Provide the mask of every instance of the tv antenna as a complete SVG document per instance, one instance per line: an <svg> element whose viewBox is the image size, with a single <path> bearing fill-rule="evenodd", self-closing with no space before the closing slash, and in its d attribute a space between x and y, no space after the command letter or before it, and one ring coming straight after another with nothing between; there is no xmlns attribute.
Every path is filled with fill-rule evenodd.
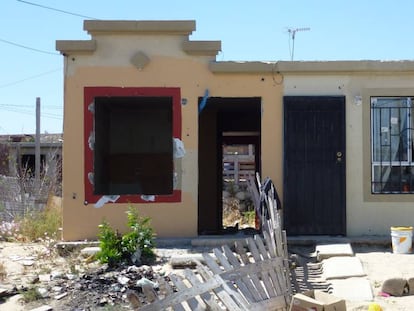
<svg viewBox="0 0 414 311"><path fill-rule="evenodd" d="M302 28L288 28L287 30L289 34L289 41L291 38L292 42L292 48L290 45L290 40L289 43L289 47L290 51L291 61L293 61L294 55L295 40L296 32L305 31L309 31L310 29L309 27L306 27Z"/></svg>

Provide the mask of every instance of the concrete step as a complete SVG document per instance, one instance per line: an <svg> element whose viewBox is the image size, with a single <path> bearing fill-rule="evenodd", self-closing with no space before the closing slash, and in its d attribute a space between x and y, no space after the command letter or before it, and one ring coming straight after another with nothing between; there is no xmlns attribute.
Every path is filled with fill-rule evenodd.
<svg viewBox="0 0 414 311"><path fill-rule="evenodd" d="M354 256L354 252L353 251L350 243L339 243L335 244L324 244L316 245L316 251L317 261L321 261L328 258L340 256Z"/></svg>

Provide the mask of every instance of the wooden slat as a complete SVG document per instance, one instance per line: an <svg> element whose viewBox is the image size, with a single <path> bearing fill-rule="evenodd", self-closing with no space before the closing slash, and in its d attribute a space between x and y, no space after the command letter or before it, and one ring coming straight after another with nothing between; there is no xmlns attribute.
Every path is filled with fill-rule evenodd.
<svg viewBox="0 0 414 311"><path fill-rule="evenodd" d="M247 276L240 275L240 278L237 278L235 281L240 290L241 291L248 301L252 302L256 301L260 301L260 296L258 292L256 287L253 284L250 278L246 275ZM241 264L239 261L227 245L225 245L222 247L229 261L232 265L234 270L235 269L239 269L241 268Z"/></svg>
<svg viewBox="0 0 414 311"><path fill-rule="evenodd" d="M269 280L267 273L263 272L259 273L261 281L263 282L265 290L266 290L267 297L263 299L274 297L275 296L272 283ZM252 238L248 238L248 245L251 252L256 263L260 262L263 259L257 247L255 242ZM264 292L262 295L263 296Z"/></svg>
<svg viewBox="0 0 414 311"><path fill-rule="evenodd" d="M225 280L218 275L209 275L208 271L205 271L206 268L203 266L198 266L197 271L204 277L208 277L220 279L222 281L220 282L221 286L220 287L216 287L212 289L215 294L219 297L222 302L229 310L233 310L237 311L240 310L244 311L249 309L245 302L240 297L236 292L227 285ZM209 278L206 282L210 280Z"/></svg>
<svg viewBox="0 0 414 311"><path fill-rule="evenodd" d="M247 264L249 263L249 259L246 253L244 246L245 245L238 241L235 242L235 247L236 251L240 257L242 262L242 263Z"/></svg>
<svg viewBox="0 0 414 311"><path fill-rule="evenodd" d="M222 279L216 276L211 276L213 277L203 283L200 282L196 284L193 284L193 286L187 290L179 292L177 292L167 296L162 300L158 300L149 305L143 306L138 310L144 311L163 310L168 307L176 305L182 302L187 300L192 297L219 287L222 285L223 281Z"/></svg>
<svg viewBox="0 0 414 311"><path fill-rule="evenodd" d="M282 274L278 274L279 270L277 267L276 262L273 263L275 263L274 268L268 271L269 276L273 286L269 286L267 289L269 290L269 296L271 297L275 297L285 292L282 290L282 286L285 287L284 281L283 283L284 275ZM266 249L261 238L259 236L255 236L255 240L256 244L257 245L259 250L263 256L263 258L269 259L271 258Z"/></svg>
<svg viewBox="0 0 414 311"><path fill-rule="evenodd" d="M276 257L276 245L274 239L272 239L269 233L270 232L264 231L263 233L267 248L269 252L271 257L274 258Z"/></svg>
<svg viewBox="0 0 414 311"><path fill-rule="evenodd" d="M208 306L209 310L214 311L222 311L222 308L217 302L214 295L209 293L210 292L206 292L201 294L200 295L206 305ZM184 274L189 281L194 284L195 283L198 281L197 276L193 273L186 273L184 270ZM210 277L209 275L208 278Z"/></svg>
<svg viewBox="0 0 414 311"><path fill-rule="evenodd" d="M172 274L171 273L170 277L172 281L179 291L183 291L188 289L188 288L184 282L179 276ZM206 310L205 309L205 305L201 306L199 302L195 297L191 297L186 301L191 310L200 311ZM174 311L175 310L185 310L183 306L179 305L173 306ZM176 308L176 307L180 307L181 308Z"/></svg>

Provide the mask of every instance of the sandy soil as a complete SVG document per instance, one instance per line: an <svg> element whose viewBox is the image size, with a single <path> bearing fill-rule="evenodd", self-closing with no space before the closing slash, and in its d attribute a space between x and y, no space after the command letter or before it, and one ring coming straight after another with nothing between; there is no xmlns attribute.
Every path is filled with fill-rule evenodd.
<svg viewBox="0 0 414 311"><path fill-rule="evenodd" d="M381 305L383 311L403 310L407 311L414 310L414 296L392 297L382 297L378 295L384 280L397 277L407 278L414 277L414 254L392 254L391 249L378 247L367 246L365 247L354 247L355 256L361 260L368 278L372 286L374 301ZM45 271L52 271L55 269L68 269L73 262L73 257L67 257L53 256L49 253L48 248L41 244L3 243L0 243L0 288L10 288L11 284L27 284L36 274L40 274ZM20 301L21 295L15 295L0 303L0 310L15 311L31 310L37 304L23 305ZM347 310L353 310L357 311L368 310L369 301L353 302L347 301ZM55 310L59 310L58 306L58 302L54 301Z"/></svg>
<svg viewBox="0 0 414 311"><path fill-rule="evenodd" d="M354 247L355 254L361 261L372 287L374 297L374 301L380 305L384 311L399 310L409 311L414 310L414 296L392 297L383 297L379 295L383 283L386 279L395 278L404 278L406 279L414 277L414 254L394 254L390 248L371 247ZM347 302L347 310L367 310L368 308L369 302Z"/></svg>

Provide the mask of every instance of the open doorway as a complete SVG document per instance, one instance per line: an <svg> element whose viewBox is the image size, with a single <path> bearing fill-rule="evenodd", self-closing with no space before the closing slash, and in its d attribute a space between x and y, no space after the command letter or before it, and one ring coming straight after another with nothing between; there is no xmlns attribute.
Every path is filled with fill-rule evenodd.
<svg viewBox="0 0 414 311"><path fill-rule="evenodd" d="M259 158L256 155L256 150L259 145L259 132L224 132L222 136L222 159L223 164L222 179L223 190L222 195L222 227L224 231L236 231L240 229L255 228L255 211L249 188L249 180L253 180L258 167Z"/></svg>
<svg viewBox="0 0 414 311"><path fill-rule="evenodd" d="M198 229L198 234L215 234L232 233L250 227L254 227L254 218L253 205L250 203L246 180L249 174L260 172L261 104L261 99L257 97L249 98L222 98L215 97L208 99L204 108L199 112L199 148Z"/></svg>

